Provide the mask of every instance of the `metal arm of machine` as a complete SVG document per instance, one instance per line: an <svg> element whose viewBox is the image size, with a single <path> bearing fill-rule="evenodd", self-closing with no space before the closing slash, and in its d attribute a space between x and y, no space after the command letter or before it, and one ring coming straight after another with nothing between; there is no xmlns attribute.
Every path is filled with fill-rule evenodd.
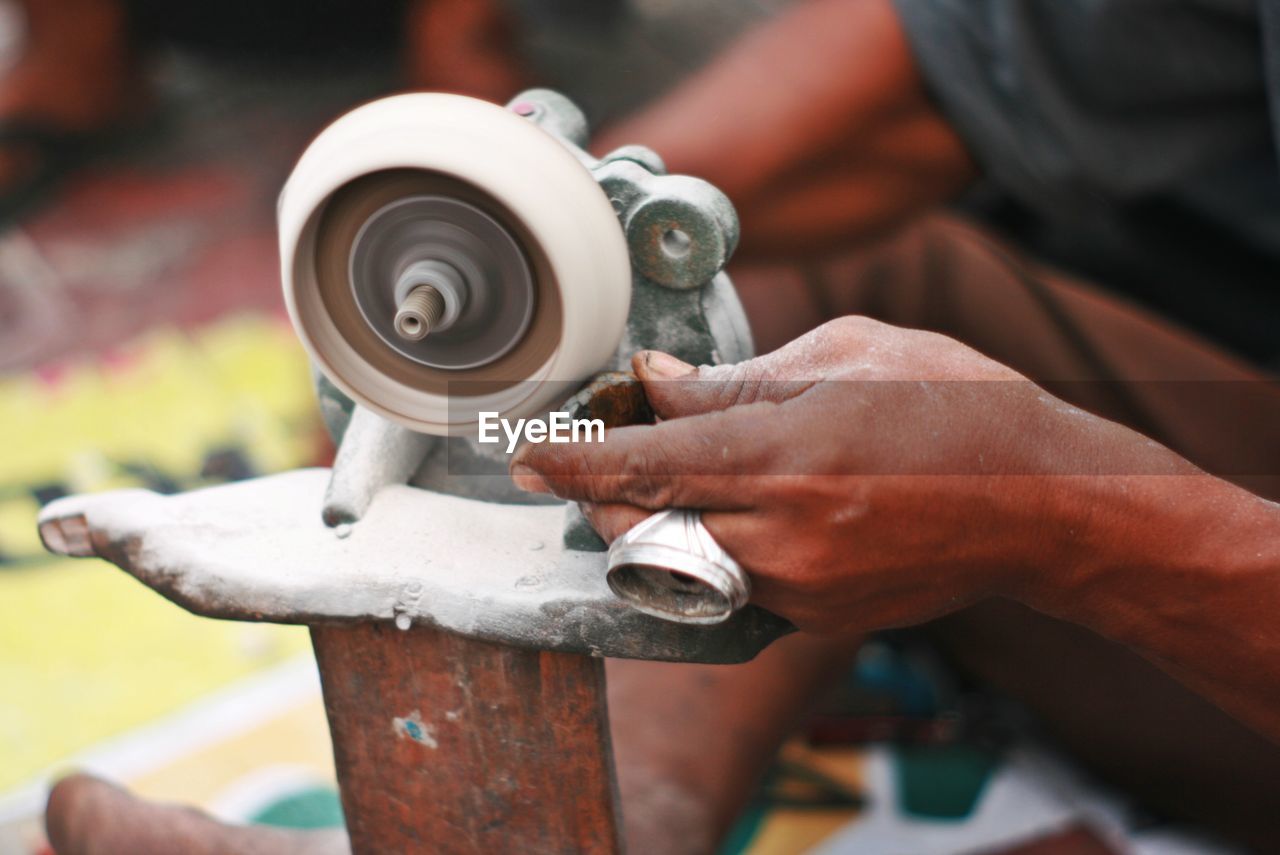
<svg viewBox="0 0 1280 855"><path fill-rule="evenodd" d="M605 548L574 507L528 496L515 488L506 474L506 457L466 437L432 436L395 423L359 406L317 371L316 382L322 415L339 448L333 469L296 472L167 497L133 491L63 499L44 508L39 527L46 546L61 554L105 557L187 609L211 617L293 623L385 622L405 629L419 624L514 646L603 656L723 663L747 660L792 627L784 621L751 605L717 626L686 626L645 615L613 596L606 584ZM598 160L585 153L586 124L579 110L557 93L536 89L516 97L508 108L556 137L588 170L602 188L624 233L631 264L629 308L620 342L602 372L624 370L635 349L658 348L694 364L738 361L752 355L747 322L729 280L721 271L737 241L737 218L725 196L703 180L664 175L660 158L648 149L629 145Z"/></svg>

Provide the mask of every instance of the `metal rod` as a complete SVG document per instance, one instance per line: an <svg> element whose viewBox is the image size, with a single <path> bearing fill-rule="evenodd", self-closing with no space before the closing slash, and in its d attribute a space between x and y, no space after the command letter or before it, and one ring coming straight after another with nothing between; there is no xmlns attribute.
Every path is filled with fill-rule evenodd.
<svg viewBox="0 0 1280 855"><path fill-rule="evenodd" d="M444 296L432 285L423 284L413 288L401 303L394 319L394 327L398 335L409 341L418 341L424 338L438 323L445 310Z"/></svg>

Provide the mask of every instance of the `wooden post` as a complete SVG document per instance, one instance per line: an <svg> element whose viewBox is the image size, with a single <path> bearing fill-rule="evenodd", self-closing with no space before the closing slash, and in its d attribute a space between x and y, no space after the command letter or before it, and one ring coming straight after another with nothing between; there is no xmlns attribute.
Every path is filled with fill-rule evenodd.
<svg viewBox="0 0 1280 855"><path fill-rule="evenodd" d="M354 853L619 853L620 829L601 660L579 655L524 650L419 627L402 631L387 623L312 627L347 825Z"/></svg>

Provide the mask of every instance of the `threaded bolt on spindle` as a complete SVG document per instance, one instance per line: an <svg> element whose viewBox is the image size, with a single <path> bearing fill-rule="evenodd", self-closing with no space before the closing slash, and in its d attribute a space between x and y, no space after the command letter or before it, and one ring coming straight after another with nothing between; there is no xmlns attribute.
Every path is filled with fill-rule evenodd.
<svg viewBox="0 0 1280 855"><path fill-rule="evenodd" d="M410 341L420 341L438 324L445 309L444 297L434 286L423 284L412 289L401 303L394 319L394 327L397 334L404 339Z"/></svg>

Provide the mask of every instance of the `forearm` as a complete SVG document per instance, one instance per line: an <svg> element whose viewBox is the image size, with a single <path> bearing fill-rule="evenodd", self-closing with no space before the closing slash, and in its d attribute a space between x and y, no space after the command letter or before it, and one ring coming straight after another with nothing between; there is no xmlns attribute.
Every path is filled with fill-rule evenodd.
<svg viewBox="0 0 1280 855"><path fill-rule="evenodd" d="M637 141L657 149L671 171L702 176L723 189L739 208L747 249L787 245L794 241L879 230L958 192L973 178L973 166L966 150L928 98L890 0L810 0L748 36L672 94L602 137L599 150Z"/></svg>
<svg viewBox="0 0 1280 855"><path fill-rule="evenodd" d="M1021 598L1040 610L1090 628L1143 654L1198 692L1270 738L1280 741L1280 592L1280 507L1212 476L1197 472L1178 474L1067 476L1053 489L1060 509L1054 524L1067 526L1073 545L1052 571L1040 572Z"/></svg>

